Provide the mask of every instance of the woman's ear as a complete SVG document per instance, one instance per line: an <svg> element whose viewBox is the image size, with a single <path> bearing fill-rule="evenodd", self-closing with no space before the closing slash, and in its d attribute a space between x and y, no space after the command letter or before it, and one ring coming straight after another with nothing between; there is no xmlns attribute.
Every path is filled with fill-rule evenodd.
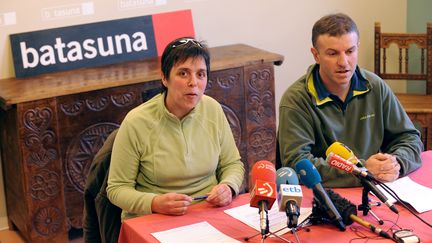
<svg viewBox="0 0 432 243"><path fill-rule="evenodd" d="M161 70L161 79L162 83L166 88L167 86L167 80L163 72Z"/></svg>

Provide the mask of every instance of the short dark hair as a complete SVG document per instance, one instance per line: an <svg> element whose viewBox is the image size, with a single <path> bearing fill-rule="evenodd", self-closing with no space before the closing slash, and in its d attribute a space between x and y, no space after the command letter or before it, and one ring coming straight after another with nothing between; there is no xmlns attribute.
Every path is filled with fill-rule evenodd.
<svg viewBox="0 0 432 243"><path fill-rule="evenodd" d="M182 37L174 40L169 43L165 48L161 58L161 70L165 78L168 79L170 74L171 69L178 63L185 62L187 59L192 58L202 57L204 59L207 69L207 78L209 77L210 69L210 55L207 46L202 41L198 41L191 37ZM162 83L163 91L166 91L166 87Z"/></svg>
<svg viewBox="0 0 432 243"><path fill-rule="evenodd" d="M312 29L312 43L313 47L317 48L316 44L317 40L320 35L328 34L333 37L342 35L353 32L357 34L358 38L360 37L358 29L356 24L348 15L341 13L331 14L324 16L317 21L314 25Z"/></svg>

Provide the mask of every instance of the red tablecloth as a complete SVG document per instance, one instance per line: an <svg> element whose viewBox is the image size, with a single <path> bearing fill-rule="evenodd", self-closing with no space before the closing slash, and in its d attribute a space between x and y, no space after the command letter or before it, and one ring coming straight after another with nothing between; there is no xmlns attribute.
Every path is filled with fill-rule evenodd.
<svg viewBox="0 0 432 243"><path fill-rule="evenodd" d="M190 207L187 214L182 216L171 216L156 214L139 217L133 219L125 220L122 225L119 239L119 243L152 242L158 242L151 234L151 233L200 222L206 221L223 233L242 242L245 238L252 236L258 233L256 230L235 219L224 213L226 209L243 205L249 203L249 194L243 194L234 200L230 206L220 208L214 207L205 202L194 205ZM432 229L424 224L405 209L401 205L397 204L399 211L399 216L392 212L384 205L372 208L373 212L385 221L384 225L379 225L374 218L369 214L363 217L362 212L358 212L358 215L385 230L389 229L396 221L399 226L403 228L412 229L416 235L420 237L421 242L432 242ZM301 242L330 242L334 243L339 242L348 242L353 239L360 237L354 232L356 231L373 238L380 240L380 242L393 242L390 240L386 240L382 238L376 238L376 234L355 223L347 227L345 232L339 231L334 225L314 225L309 227L310 231L300 230L297 234ZM409 177L419 184L432 188L432 151L422 152L423 165L420 169L410 174ZM355 204L361 204L361 196L362 188L341 188L334 190ZM312 191L306 188L303 188L304 199L301 207L311 207L312 197ZM419 215L428 222L432 224L432 210ZM295 242L295 237L289 233L282 237ZM267 238L264 242L281 242L281 240L276 238ZM259 236L249 239L249 242L260 242L261 238Z"/></svg>

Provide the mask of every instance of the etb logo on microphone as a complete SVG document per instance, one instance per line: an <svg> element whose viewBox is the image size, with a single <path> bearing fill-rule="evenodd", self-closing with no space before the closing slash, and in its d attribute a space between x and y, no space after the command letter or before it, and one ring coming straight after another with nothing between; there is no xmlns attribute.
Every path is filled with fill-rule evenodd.
<svg viewBox="0 0 432 243"><path fill-rule="evenodd" d="M296 202L299 207L300 207L303 195L302 190L300 185L281 184L280 186L280 190L278 194L278 202L280 211L284 211L286 206L286 203L291 200L297 201Z"/></svg>
<svg viewBox="0 0 432 243"><path fill-rule="evenodd" d="M302 190L300 186L298 185L291 185L284 184L280 185L280 190L281 194L289 196L302 196Z"/></svg>

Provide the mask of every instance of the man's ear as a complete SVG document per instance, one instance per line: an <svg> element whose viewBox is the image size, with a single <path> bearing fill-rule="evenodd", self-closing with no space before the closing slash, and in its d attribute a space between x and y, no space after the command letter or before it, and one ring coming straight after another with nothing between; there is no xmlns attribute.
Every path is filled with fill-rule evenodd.
<svg viewBox="0 0 432 243"><path fill-rule="evenodd" d="M317 49L313 47L312 46L310 50L313 56L316 63L318 64L320 63L319 58L319 54Z"/></svg>

